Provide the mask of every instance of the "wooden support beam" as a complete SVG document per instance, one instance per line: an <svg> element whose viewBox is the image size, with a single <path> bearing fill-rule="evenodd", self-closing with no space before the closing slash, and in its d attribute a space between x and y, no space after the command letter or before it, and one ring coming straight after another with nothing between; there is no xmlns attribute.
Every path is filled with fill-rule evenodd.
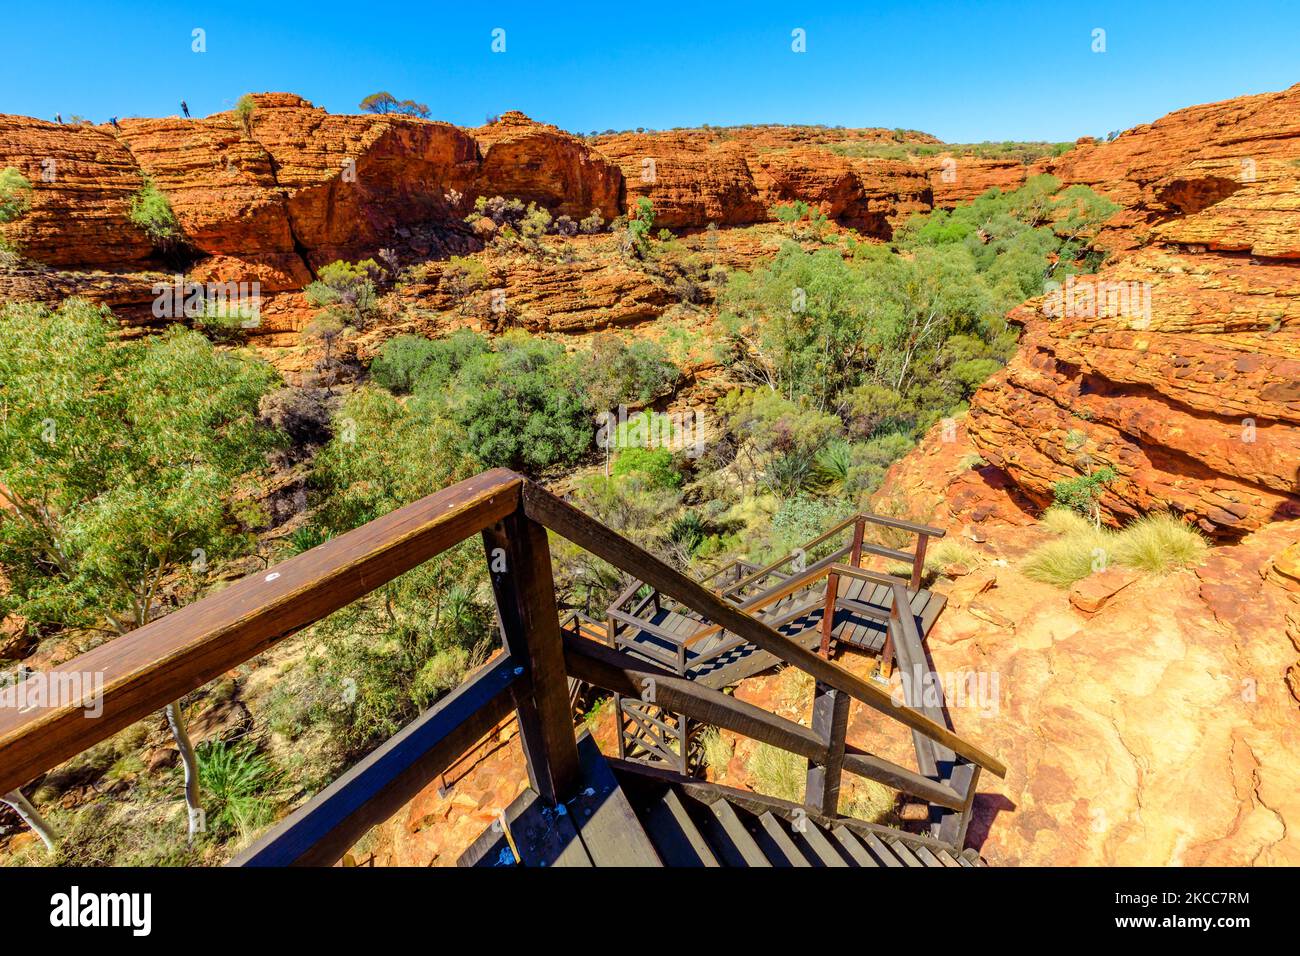
<svg viewBox="0 0 1300 956"><path fill-rule="evenodd" d="M913 708L896 704L888 691L849 672L788 639L673 568L539 486L528 483L523 492L525 511L530 517L593 554L617 566L636 568L643 580L684 604L709 621L837 688L892 719L940 743L1002 778L1007 767L991 754ZM902 618L915 632L915 623L908 614ZM905 595L902 602L905 607L909 603ZM898 589L906 594L901 582Z"/></svg>
<svg viewBox="0 0 1300 956"><path fill-rule="evenodd" d="M922 533L918 538L910 584L912 591L919 590L923 574L927 547L929 537Z"/></svg>
<svg viewBox="0 0 1300 956"><path fill-rule="evenodd" d="M848 745L843 760L843 770L884 784L895 789L921 798L933 804L952 809L962 809L965 797L949 786L887 760Z"/></svg>
<svg viewBox="0 0 1300 956"><path fill-rule="evenodd" d="M839 575L832 571L827 578L825 602L821 624L821 637L820 652L822 657L828 660L830 659L830 646L833 635L835 613L838 595Z"/></svg>
<svg viewBox="0 0 1300 956"><path fill-rule="evenodd" d="M525 669L532 693L516 695L521 741L532 787L548 805L555 805L571 797L580 782L580 770L566 677L548 540L546 530L519 510L481 532L507 653Z"/></svg>
<svg viewBox="0 0 1300 956"><path fill-rule="evenodd" d="M805 803L809 809L826 816L837 815L845 750L845 740L851 698L844 692L819 681L815 685L815 694L812 718L812 729L826 748L825 761L810 761L806 780Z"/></svg>
<svg viewBox="0 0 1300 956"><path fill-rule="evenodd" d="M523 679L514 660L504 654L421 715L246 849L229 865L238 866L332 866L372 827L387 820L508 715L513 707L513 691Z"/></svg>

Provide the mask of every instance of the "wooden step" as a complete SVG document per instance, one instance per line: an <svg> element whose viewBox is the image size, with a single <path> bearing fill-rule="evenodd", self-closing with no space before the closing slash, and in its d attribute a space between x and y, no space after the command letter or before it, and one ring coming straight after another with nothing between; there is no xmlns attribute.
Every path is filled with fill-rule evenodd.
<svg viewBox="0 0 1300 956"><path fill-rule="evenodd" d="M790 825L791 837L813 866L828 867L847 867L848 864L843 856L831 844L823 830L810 820L804 819L799 823Z"/></svg>
<svg viewBox="0 0 1300 956"><path fill-rule="evenodd" d="M924 865L911 850L901 841L896 840L892 841L886 841L889 848L894 854L905 866L914 867L923 867Z"/></svg>
<svg viewBox="0 0 1300 956"><path fill-rule="evenodd" d="M879 837L868 832L860 838L868 850L884 867L900 867L904 865L900 860Z"/></svg>
<svg viewBox="0 0 1300 956"><path fill-rule="evenodd" d="M732 806L723 798L708 804L702 804L688 797L683 800L722 866L739 868L748 867L768 867L772 865L757 843L746 829Z"/></svg>
<svg viewBox="0 0 1300 956"><path fill-rule="evenodd" d="M670 867L719 867L719 862L687 811L673 787L665 787L657 798L652 798L640 815L645 830L663 863Z"/></svg>
<svg viewBox="0 0 1300 956"><path fill-rule="evenodd" d="M841 852L847 855L851 863L859 867L879 867L879 863L872 856L854 834L844 826L840 825L833 828L830 835L832 839L837 842Z"/></svg>
<svg viewBox="0 0 1300 956"><path fill-rule="evenodd" d="M812 866L795 844L780 821L769 811L756 818L756 827L749 831L774 867L806 868Z"/></svg>
<svg viewBox="0 0 1300 956"><path fill-rule="evenodd" d="M582 774L582 786L577 796L566 805L567 812L592 863L597 866L642 867L659 867L663 865L630 802L589 732L584 732L578 742L579 761Z"/></svg>

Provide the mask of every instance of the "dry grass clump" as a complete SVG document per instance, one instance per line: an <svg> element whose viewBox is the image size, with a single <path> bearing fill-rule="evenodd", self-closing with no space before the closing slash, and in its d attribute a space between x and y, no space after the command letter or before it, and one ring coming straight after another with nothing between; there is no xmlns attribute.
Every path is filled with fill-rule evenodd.
<svg viewBox="0 0 1300 956"><path fill-rule="evenodd" d="M724 777L734 752L734 746L732 741L720 733L717 728L710 727L703 732L699 739L704 764L714 772L717 777Z"/></svg>
<svg viewBox="0 0 1300 956"><path fill-rule="evenodd" d="M803 803L808 763L804 757L765 743L758 743L746 764L746 769L753 781L753 788L755 792L794 802Z"/></svg>
<svg viewBox="0 0 1300 956"><path fill-rule="evenodd" d="M1061 533L1059 537L1042 545L1029 554L1022 563L1021 570L1027 577L1061 588L1067 588L1083 578L1108 566L1112 553L1115 533L1105 529L1096 529L1084 519L1084 526Z"/></svg>
<svg viewBox="0 0 1300 956"><path fill-rule="evenodd" d="M1165 513L1148 515L1133 522L1119 531L1095 527L1087 518L1063 508L1050 508L1042 517L1041 524L1058 536L1028 554L1020 568L1027 577L1062 588L1068 588L1081 579L1114 563L1152 574L1161 574L1200 563L1209 545L1199 531L1172 515Z"/></svg>
<svg viewBox="0 0 1300 956"><path fill-rule="evenodd" d="M776 676L777 684L774 695L774 704L777 712L786 715L804 716L808 713L812 703L815 689L815 680L811 674L797 667L785 666L780 669Z"/></svg>
<svg viewBox="0 0 1300 956"><path fill-rule="evenodd" d="M1160 513L1145 516L1128 525L1119 535L1116 550L1116 559L1124 565L1148 572L1160 574L1201 563L1208 549L1208 542L1199 531L1171 514Z"/></svg>
<svg viewBox="0 0 1300 956"><path fill-rule="evenodd" d="M851 784L847 779L841 792L838 810L841 815L873 823L888 823L894 819L897 805L898 792L885 785L875 781L863 779L854 779Z"/></svg>
<svg viewBox="0 0 1300 956"><path fill-rule="evenodd" d="M926 573L941 573L944 567L954 564L962 564L972 569L983 563L983 559L979 552L959 540L953 539L941 539L927 549L924 567Z"/></svg>

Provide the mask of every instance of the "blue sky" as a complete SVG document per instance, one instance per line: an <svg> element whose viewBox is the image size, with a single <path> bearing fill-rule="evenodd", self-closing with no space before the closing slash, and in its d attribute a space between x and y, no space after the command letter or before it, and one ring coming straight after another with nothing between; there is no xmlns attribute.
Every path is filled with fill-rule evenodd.
<svg viewBox="0 0 1300 956"><path fill-rule="evenodd" d="M1011 3L1007 2L681 3L670 0L591 3L407 3L271 0L184 4L124 0L111 4L62 0L54 5L26 5L6 22L26 17L20 40L7 42L0 111L51 118L172 115L183 98L197 117L230 107L244 91L293 91L334 112L354 112L363 95L382 89L429 104L433 117L469 126L511 108L575 131L769 122L916 128L953 142L1011 139L1066 140L1136 125L1183 106L1287 87L1300 79L1300 3L1252 0L1248 3ZM806 53L791 52L791 30L806 30ZM505 29L506 52L491 52L493 28ZM192 53L192 30L205 30L207 52ZM1095 28L1105 29L1106 53L1091 52Z"/></svg>

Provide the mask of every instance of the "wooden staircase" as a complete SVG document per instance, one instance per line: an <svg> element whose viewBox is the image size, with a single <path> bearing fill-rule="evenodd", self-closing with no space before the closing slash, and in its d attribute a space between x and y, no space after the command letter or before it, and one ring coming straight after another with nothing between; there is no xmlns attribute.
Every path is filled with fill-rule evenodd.
<svg viewBox="0 0 1300 956"><path fill-rule="evenodd" d="M458 859L459 867L554 866L721 867L931 867L968 868L986 865L974 849L957 850L939 840L849 818L819 816L798 805L759 794L723 787L631 762L605 759L588 733L578 741L583 789L560 810L549 807L529 788Z"/></svg>
<svg viewBox="0 0 1300 956"><path fill-rule="evenodd" d="M338 863L372 827L387 821L513 714L530 784L465 856L470 865L514 860L541 866L667 864L684 839L705 862L832 863L828 845L849 865L954 863L972 862L962 848L981 769L1003 778L1008 769L995 755L954 731L944 712L910 689L900 703L884 688L841 667L781 631L731 586L705 587L524 477L498 469L465 480L237 582L203 599L51 669L53 677L102 674L101 718L87 722L82 701L55 699L22 710L0 708L0 794L26 785L39 775L227 672L468 538L479 537L496 604L502 647L494 658L244 849L232 866L326 866ZM715 633L804 671L814 680L811 727L770 713L602 637L600 625L583 618L560 619L548 535L560 536L639 582ZM804 806L711 785L672 770L606 759L589 739L574 741L574 692L581 684L627 699L636 698L698 726L711 726L785 750L807 762ZM890 589L885 660L895 653L901 666L925 670L923 645L907 582L837 563L843 548L804 571L784 575L772 604L808 584L798 576L825 572L828 621L840 610L839 580L859 578ZM907 834L836 816L844 773L876 781L929 803L934 817L928 835ZM845 738L851 705L870 709L883 726L913 733L917 770L850 746ZM768 569L737 572L738 584L759 582ZM914 569L922 566L924 543L917 547Z"/></svg>

